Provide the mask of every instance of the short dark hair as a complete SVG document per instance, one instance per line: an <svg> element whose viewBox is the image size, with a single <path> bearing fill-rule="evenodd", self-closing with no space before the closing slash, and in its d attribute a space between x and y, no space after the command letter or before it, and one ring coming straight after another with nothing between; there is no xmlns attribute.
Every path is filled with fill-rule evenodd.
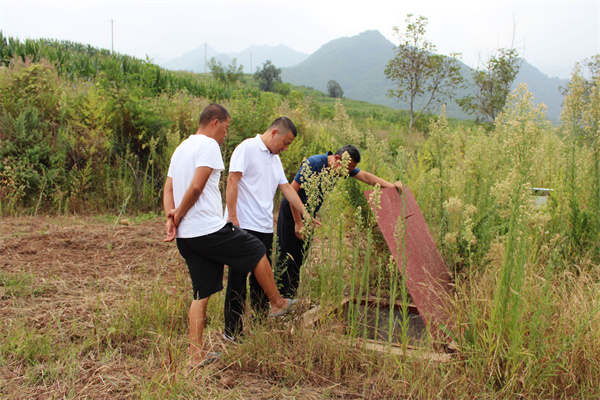
<svg viewBox="0 0 600 400"><path fill-rule="evenodd" d="M338 149L335 153L335 155L338 156L342 157L345 152L348 152L349 155L352 160L357 164L360 162L361 158L358 148L352 145L346 145Z"/></svg>
<svg viewBox="0 0 600 400"><path fill-rule="evenodd" d="M277 128L280 133L287 133L289 130L296 138L297 134L297 129L295 125L289 118L285 117L279 117L270 125L269 130L276 128Z"/></svg>
<svg viewBox="0 0 600 400"><path fill-rule="evenodd" d="M218 104L214 103L210 103L209 105L205 107L200 116L199 121L199 126L205 126L215 119L217 119L221 122L225 121L231 118L229 113L226 108Z"/></svg>

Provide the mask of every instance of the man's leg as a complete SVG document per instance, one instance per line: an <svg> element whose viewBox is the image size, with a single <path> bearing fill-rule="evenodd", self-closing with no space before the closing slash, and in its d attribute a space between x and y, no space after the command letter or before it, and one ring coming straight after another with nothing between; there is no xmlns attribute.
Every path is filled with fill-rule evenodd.
<svg viewBox="0 0 600 400"><path fill-rule="evenodd" d="M269 304L268 299L264 291L256 279L256 278L252 272L249 279L250 285L250 294L251 306L255 313L255 317L263 318L269 313ZM247 230L247 232L259 239L265 246L267 250L266 255L269 262L272 266L271 257L274 233L264 233Z"/></svg>
<svg viewBox="0 0 600 400"><path fill-rule="evenodd" d="M295 297L299 286L300 278L300 270L303 262L304 250L304 242L299 240L294 234L294 238L289 238L289 242L287 246L287 250L284 266L285 270L282 275L282 282L284 283L282 293L287 297Z"/></svg>
<svg viewBox="0 0 600 400"><path fill-rule="evenodd" d="M222 290L223 272L223 263L208 259L196 251L204 239L203 237L185 239L177 238L177 247L186 262L192 283L193 293L193 299L189 311L189 331L190 353L190 365L195 366L202 362L206 356L206 352L202 350L203 339L203 331L205 326L208 300L212 294Z"/></svg>
<svg viewBox="0 0 600 400"><path fill-rule="evenodd" d="M291 213L290 206L286 199L282 199L277 225L277 229L279 253L277 267L278 271L278 282L282 288L281 292L283 296L292 298L296 296L299 283L300 268L303 262L305 242L297 238L295 234L295 224Z"/></svg>
<svg viewBox="0 0 600 400"><path fill-rule="evenodd" d="M202 350L202 340L204 325L205 327L207 305L209 297L206 298L192 301L189 312L189 329L190 351L190 365L195 366L199 364L204 359L205 355Z"/></svg>
<svg viewBox="0 0 600 400"><path fill-rule="evenodd" d="M228 336L234 338L240 334L243 330L243 317L245 309L246 297L247 290L246 287L248 273L236 271L230 268L228 272L228 280L225 299L224 310L224 333Z"/></svg>
<svg viewBox="0 0 600 400"><path fill-rule="evenodd" d="M264 291L269 301L271 308L271 312L276 313L288 307L288 300L282 298L276 286L272 270L265 254L254 268L253 272L258 282Z"/></svg>
<svg viewBox="0 0 600 400"><path fill-rule="evenodd" d="M269 302L267 297L264 291L257 280L253 273L252 273L249 280L250 284L250 292L251 306L254 312L256 317L261 318L267 315L269 311Z"/></svg>
<svg viewBox="0 0 600 400"><path fill-rule="evenodd" d="M221 266L220 275L222 281L222 264L228 265L230 269L248 272L248 264L256 264L252 269L257 280L267 295L273 313L277 313L286 309L291 303L279 295L274 279L270 264L267 259L265 246L257 239L238 227L234 226L229 222L218 232L204 236L200 239L194 238L190 240L190 245L195 248L207 259ZM219 288L211 293L222 289L222 283ZM198 280L200 285L203 280ZM191 278L194 284L194 277Z"/></svg>

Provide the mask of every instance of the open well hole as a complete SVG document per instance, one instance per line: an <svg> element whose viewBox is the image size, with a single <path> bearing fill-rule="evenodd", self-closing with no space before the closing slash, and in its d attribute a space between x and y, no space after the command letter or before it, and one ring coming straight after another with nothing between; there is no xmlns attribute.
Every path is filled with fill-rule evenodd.
<svg viewBox="0 0 600 400"><path fill-rule="evenodd" d="M344 299L339 306L323 310L321 306L315 307L303 314L304 326L319 325L322 321L334 315L339 321L348 336L355 336L359 341L363 342L366 349L388 354L389 353L404 356L408 355L419 358L443 363L452 361L452 354L445 352L427 350L428 333L425 325L415 305L409 303L408 310L408 325L407 336L408 342L405 347L402 343L402 332L400 322L402 318L402 307L400 302L395 303L392 308L385 299L379 299L372 297L368 299L363 299L359 302L351 302L349 298ZM394 323L390 342L389 327L389 316L392 309L394 314ZM350 311L352 306L354 315ZM379 314L379 323L376 322Z"/></svg>
<svg viewBox="0 0 600 400"><path fill-rule="evenodd" d="M412 304L409 304L404 311L401 302L397 302L391 305L388 303L372 298L366 300L362 300L359 304L347 302L343 305L343 316L348 325L348 333L354 333L359 337L384 343L401 344L404 336L408 342L407 345L411 347L420 347L427 338L427 334L426 327L416 307ZM406 315L406 331L403 336L403 322ZM393 314L393 320L392 325L390 322L390 314ZM352 313L350 308L353 307Z"/></svg>

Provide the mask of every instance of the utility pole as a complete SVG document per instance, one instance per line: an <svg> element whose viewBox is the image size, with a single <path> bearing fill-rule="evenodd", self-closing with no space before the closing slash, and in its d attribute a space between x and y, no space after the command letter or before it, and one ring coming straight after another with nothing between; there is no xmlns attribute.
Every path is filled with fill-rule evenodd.
<svg viewBox="0 0 600 400"><path fill-rule="evenodd" d="M252 53L250 53L250 74L252 74Z"/></svg>
<svg viewBox="0 0 600 400"><path fill-rule="evenodd" d="M207 42L205 42L205 59L204 68L204 72L206 75L207 69L206 71L207 63Z"/></svg>
<svg viewBox="0 0 600 400"><path fill-rule="evenodd" d="M114 55L114 22L112 18L111 19L111 54Z"/></svg>

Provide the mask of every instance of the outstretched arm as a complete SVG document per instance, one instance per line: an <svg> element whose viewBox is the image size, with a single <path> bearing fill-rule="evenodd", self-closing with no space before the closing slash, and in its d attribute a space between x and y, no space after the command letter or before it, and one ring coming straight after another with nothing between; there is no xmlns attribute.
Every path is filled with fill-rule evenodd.
<svg viewBox="0 0 600 400"><path fill-rule="evenodd" d="M391 183L369 172L364 171L360 171L353 177L359 180L372 186L379 184L383 188L392 187L396 187L401 193L403 186L402 182L398 181L394 183Z"/></svg>
<svg viewBox="0 0 600 400"><path fill-rule="evenodd" d="M226 193L226 202L228 214L228 221L232 222L233 225L239 226L239 221L237 217L237 203L239 182L242 177L242 172L230 172L228 176L227 182Z"/></svg>

